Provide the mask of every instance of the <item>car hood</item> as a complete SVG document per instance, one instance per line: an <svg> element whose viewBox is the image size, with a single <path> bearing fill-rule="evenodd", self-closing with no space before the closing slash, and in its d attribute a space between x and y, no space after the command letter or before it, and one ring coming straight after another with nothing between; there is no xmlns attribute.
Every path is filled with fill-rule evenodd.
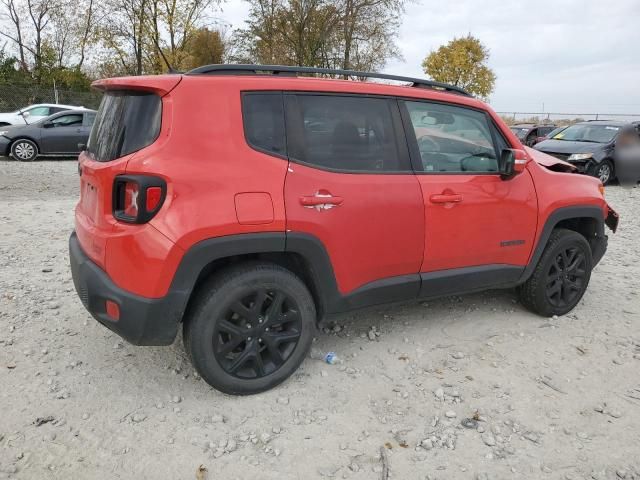
<svg viewBox="0 0 640 480"><path fill-rule="evenodd" d="M593 142L580 142L550 139L541 142L535 145L535 149L544 152L549 152L569 154L578 153L586 153L601 149L605 144Z"/></svg>
<svg viewBox="0 0 640 480"><path fill-rule="evenodd" d="M5 120L12 119L18 114L15 112L10 112L12 113L6 112L4 113L0 113L0 120Z"/></svg>
<svg viewBox="0 0 640 480"><path fill-rule="evenodd" d="M533 148L525 147L525 150L530 157L539 164L551 170L561 172L574 172L578 169L573 165L550 155L548 155Z"/></svg>

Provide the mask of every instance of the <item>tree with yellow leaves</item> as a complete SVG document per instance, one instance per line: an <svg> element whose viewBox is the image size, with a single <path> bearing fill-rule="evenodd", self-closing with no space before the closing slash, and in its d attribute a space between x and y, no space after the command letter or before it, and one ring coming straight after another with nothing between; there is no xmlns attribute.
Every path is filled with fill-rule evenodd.
<svg viewBox="0 0 640 480"><path fill-rule="evenodd" d="M424 60L422 64L425 73L435 81L447 83L463 88L469 92L486 100L494 89L496 75L487 65L489 50L476 38L469 34L465 37L455 38L445 45L440 46L437 51L432 51Z"/></svg>

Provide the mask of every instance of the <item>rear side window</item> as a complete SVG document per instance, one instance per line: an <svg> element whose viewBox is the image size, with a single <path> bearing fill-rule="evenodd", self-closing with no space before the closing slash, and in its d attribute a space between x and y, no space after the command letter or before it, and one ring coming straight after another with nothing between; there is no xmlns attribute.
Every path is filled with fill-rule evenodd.
<svg viewBox="0 0 640 480"><path fill-rule="evenodd" d="M348 96L299 94L290 96L293 106L291 110L293 118L287 117L289 136L289 154L292 159L321 168L355 173L360 172L380 173L410 171L410 165L407 159L400 156L394 127L392 107L396 104L384 98Z"/></svg>
<svg viewBox="0 0 640 480"><path fill-rule="evenodd" d="M160 132L162 108L160 97L154 93L134 91L107 91L104 95L88 140L87 151L96 161L110 161L141 149L153 143Z"/></svg>
<svg viewBox="0 0 640 480"><path fill-rule="evenodd" d="M283 101L282 95L279 91L271 93L247 93L242 96L243 108L243 116L245 136L248 144L258 150L280 156L286 156L286 144Z"/></svg>

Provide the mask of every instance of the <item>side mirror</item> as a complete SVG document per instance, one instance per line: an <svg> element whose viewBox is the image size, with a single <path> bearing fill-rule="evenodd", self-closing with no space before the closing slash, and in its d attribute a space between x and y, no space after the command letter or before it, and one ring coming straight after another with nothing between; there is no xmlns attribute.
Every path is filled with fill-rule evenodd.
<svg viewBox="0 0 640 480"><path fill-rule="evenodd" d="M503 179L510 178L524 171L528 160L525 150L513 149L503 149L500 158L500 173Z"/></svg>
<svg viewBox="0 0 640 480"><path fill-rule="evenodd" d="M50 122L46 122L42 124L43 128L51 128L55 126L54 123Z"/></svg>
<svg viewBox="0 0 640 480"><path fill-rule="evenodd" d="M30 116L30 113L28 112L20 112L20 114L21 116L26 117Z"/></svg>

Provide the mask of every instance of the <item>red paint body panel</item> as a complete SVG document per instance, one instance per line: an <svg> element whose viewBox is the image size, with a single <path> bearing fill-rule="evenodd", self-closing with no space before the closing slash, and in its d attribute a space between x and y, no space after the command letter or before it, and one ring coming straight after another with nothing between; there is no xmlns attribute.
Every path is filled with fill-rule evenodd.
<svg viewBox="0 0 640 480"><path fill-rule="evenodd" d="M419 175L425 207L425 237L424 258L421 271L426 272L489 264L525 265L530 255L537 226L537 200L531 176L525 172L507 180L503 180L497 175ZM430 197L441 194L454 194L462 197L459 202L434 203ZM504 241L522 241L521 245L501 246Z"/></svg>
<svg viewBox="0 0 640 480"><path fill-rule="evenodd" d="M151 90L162 96L162 127L155 143L123 158L104 163L92 161L86 154L80 154L81 197L76 210L76 231L83 250L121 288L144 297L157 298L166 294L184 253L196 243L210 238L244 233L298 231L312 234L322 241L329 254L341 294L346 294L373 281L395 276L492 263L526 265L548 215L557 207L579 204L596 204L607 210L596 180L553 172L530 160L536 154L527 149L526 170L508 181L489 175L386 175L333 173L297 164L251 149L244 138L241 108L241 91L267 90L333 92L392 96L440 101L486 110L513 148L523 149L518 139L491 109L477 99L435 90L361 82L305 78L254 76L167 76L112 78L93 83L99 89L132 89ZM153 175L166 180L167 196L158 213L148 224L139 225L117 222L111 214L113 179L123 173ZM341 199L338 206L325 210L302 205L300 198L324 190ZM460 203L432 203L431 196L452 193L462 196ZM503 240L524 240L524 244L500 248Z"/></svg>
<svg viewBox="0 0 640 480"><path fill-rule="evenodd" d="M235 195L235 203L237 219L239 224L248 225L255 225L272 223L274 219L273 204L270 194L263 192L246 192Z"/></svg>
<svg viewBox="0 0 640 480"><path fill-rule="evenodd" d="M538 199L538 224L542 227L548 217L559 208L576 205L580 206L591 205L601 208L603 212L603 220L607 216L608 206L604 198L600 193L599 188L601 182L596 178L584 175L552 171L533 161L528 164L528 170L534 182ZM542 232L542 228L538 228L534 242L537 243Z"/></svg>
<svg viewBox="0 0 640 480"><path fill-rule="evenodd" d="M315 235L324 245L330 257L340 292L345 294L373 281L395 276L418 273L422 261L424 226L424 217L419 184L414 175L383 175L334 173L292 163L286 180L285 197L287 208L287 230ZM302 206L301 197L312 196L322 189L333 196L342 198L341 204L329 209Z"/></svg>

